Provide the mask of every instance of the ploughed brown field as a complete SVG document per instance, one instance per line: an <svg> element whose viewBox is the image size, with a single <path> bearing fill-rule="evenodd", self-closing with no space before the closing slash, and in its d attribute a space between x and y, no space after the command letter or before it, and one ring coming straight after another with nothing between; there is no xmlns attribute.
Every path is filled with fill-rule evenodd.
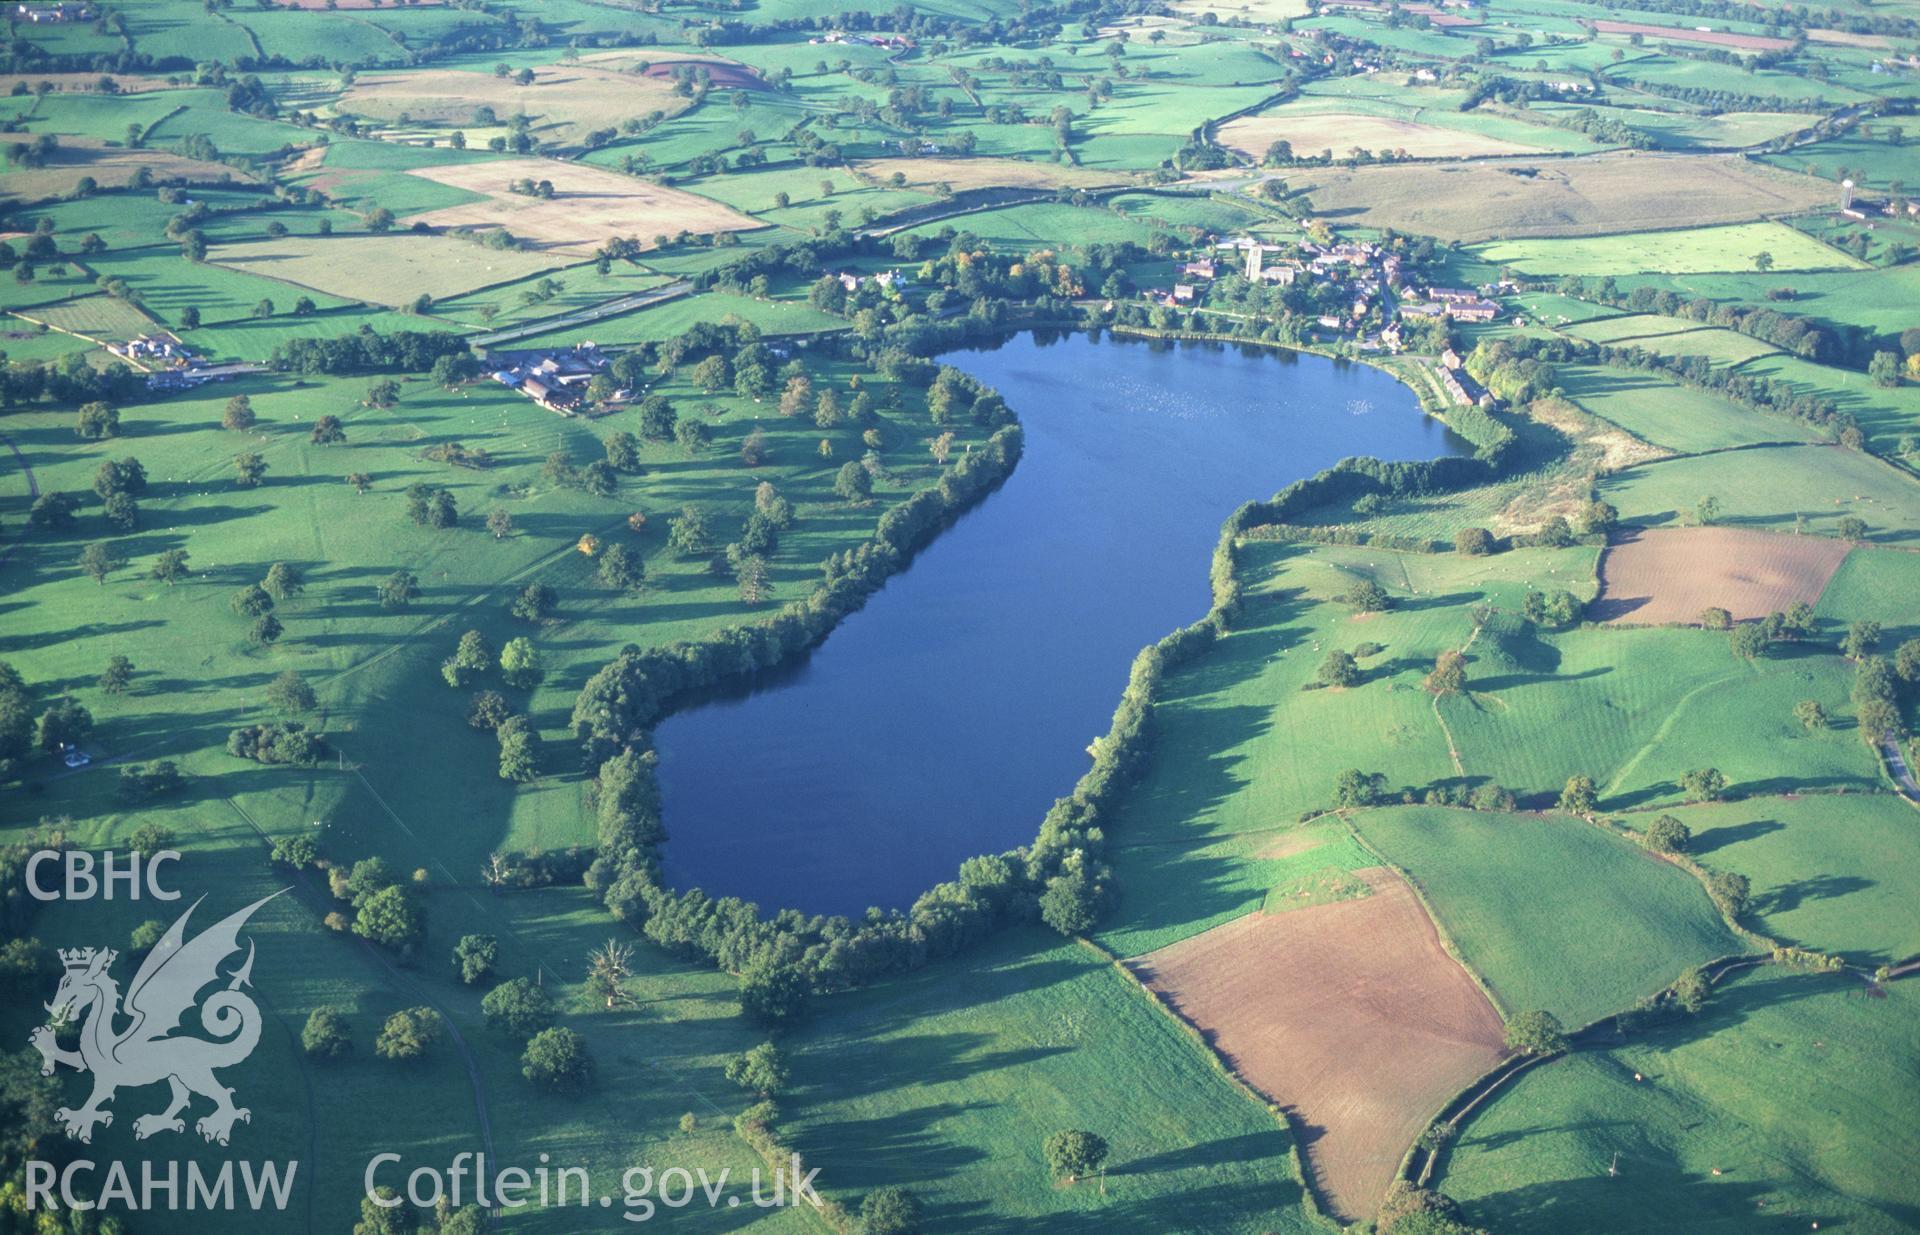
<svg viewBox="0 0 1920 1235"><path fill-rule="evenodd" d="M1503 1021L1464 969L1444 951L1432 922L1406 882L1385 867L1356 872L1373 891L1366 897L1268 915L1257 912L1138 958L1128 965L1183 1018L1198 1027L1243 1080L1289 1111L1301 1136L1304 1157L1318 1192L1334 1213L1348 1221L1372 1216L1406 1151L1443 1104L1502 1057Z"/></svg>
<svg viewBox="0 0 1920 1235"><path fill-rule="evenodd" d="M1815 603L1849 550L1848 542L1827 537L1792 535L1718 527L1648 530L1629 534L1605 551L1600 564L1601 593L1589 612L1597 620L1620 624L1648 625L1697 622L1702 611L1710 607L1726 608L1736 621L1760 618L1800 602Z"/></svg>

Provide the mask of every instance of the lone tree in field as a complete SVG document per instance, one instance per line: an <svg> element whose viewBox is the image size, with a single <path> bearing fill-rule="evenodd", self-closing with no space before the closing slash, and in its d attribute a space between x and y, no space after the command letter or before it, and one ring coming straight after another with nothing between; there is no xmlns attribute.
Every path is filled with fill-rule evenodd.
<svg viewBox="0 0 1920 1235"><path fill-rule="evenodd" d="M765 1042L733 1057L725 1066L724 1073L728 1080L763 1099L775 1097L784 1090L789 1079L789 1067L784 1053L772 1042Z"/></svg>
<svg viewBox="0 0 1920 1235"><path fill-rule="evenodd" d="M1359 612L1377 612L1387 610L1391 605L1391 599L1387 592L1377 583L1371 580L1360 580L1342 596L1335 598L1343 600Z"/></svg>
<svg viewBox="0 0 1920 1235"><path fill-rule="evenodd" d="M411 572L404 570L392 572L379 586L378 593L382 608L390 610L406 609L420 594L417 577Z"/></svg>
<svg viewBox="0 0 1920 1235"><path fill-rule="evenodd" d="M1817 699L1803 699L1794 706L1794 716L1808 732L1823 730L1829 727L1830 717L1824 705Z"/></svg>
<svg viewBox="0 0 1920 1235"><path fill-rule="evenodd" d="M317 702L314 691L300 676L296 670L289 669L276 676L268 685L265 693L269 705L282 714L299 714L312 710Z"/></svg>
<svg viewBox="0 0 1920 1235"><path fill-rule="evenodd" d="M1863 658L1877 646L1881 637L1882 629L1879 623L1871 620L1857 620L1851 624L1840 645L1840 651L1847 659L1857 661Z"/></svg>
<svg viewBox="0 0 1920 1235"><path fill-rule="evenodd" d="M260 586L277 601L288 601L304 592L304 580L300 570L286 562L275 562L268 570Z"/></svg>
<svg viewBox="0 0 1920 1235"><path fill-rule="evenodd" d="M302 1048L309 1057L319 1060L337 1060L350 1055L353 1049L350 1028L342 1012L334 1007L324 1006L315 1009L308 1017L302 1033Z"/></svg>
<svg viewBox="0 0 1920 1235"><path fill-rule="evenodd" d="M1424 690L1437 697L1446 697L1459 694L1465 689L1467 681L1466 666L1466 656L1460 650L1447 650L1440 654L1433 669L1424 679Z"/></svg>
<svg viewBox="0 0 1920 1235"><path fill-rule="evenodd" d="M188 573L189 552L178 548L163 550L155 560L149 572L152 578L173 586Z"/></svg>
<svg viewBox="0 0 1920 1235"><path fill-rule="evenodd" d="M543 670L538 650L528 638L521 636L510 640L503 646L499 661L504 680L510 685L520 689L531 689L538 685L543 676Z"/></svg>
<svg viewBox="0 0 1920 1235"><path fill-rule="evenodd" d="M388 1018L376 1040L375 1052L380 1058L402 1062L410 1062L424 1057L440 1039L444 1031L439 1014L429 1007L417 1007L396 1012Z"/></svg>
<svg viewBox="0 0 1920 1235"><path fill-rule="evenodd" d="M463 634L453 655L443 662L442 674L448 685L457 689L465 688L475 677L491 668L494 662L494 654L491 646L481 631L469 630Z"/></svg>
<svg viewBox="0 0 1920 1235"><path fill-rule="evenodd" d="M1687 801L1692 802L1707 802L1718 801L1723 797L1728 786L1727 778L1716 768L1693 769L1682 776L1681 785Z"/></svg>
<svg viewBox="0 0 1920 1235"><path fill-rule="evenodd" d="M224 428L234 431L243 431L252 427L256 422L257 418L248 396L244 394L236 394L227 401L223 412L222 423Z"/></svg>
<svg viewBox="0 0 1920 1235"><path fill-rule="evenodd" d="M1691 841L1691 830L1675 817L1663 814L1647 829L1646 838L1651 847L1663 853L1680 853L1686 850Z"/></svg>
<svg viewBox="0 0 1920 1235"><path fill-rule="evenodd" d="M632 961L634 947L610 938L606 943L589 953L586 988L593 998L602 1002L606 1010L632 1006L637 1002L628 985L633 976Z"/></svg>
<svg viewBox="0 0 1920 1235"><path fill-rule="evenodd" d="M332 414L324 414L317 419L310 435L311 442L316 445L329 445L338 444L347 440L342 420L339 416Z"/></svg>
<svg viewBox="0 0 1920 1235"><path fill-rule="evenodd" d="M514 522L510 513L503 508L495 507L488 513L485 524L488 532L497 540L504 540L514 533Z"/></svg>
<svg viewBox="0 0 1920 1235"><path fill-rule="evenodd" d="M123 655L113 655L109 660L97 683L98 687L105 693L113 695L124 694L129 688L134 671L134 666L130 659Z"/></svg>
<svg viewBox="0 0 1920 1235"><path fill-rule="evenodd" d="M268 466L262 456L256 452L243 452L235 457L236 484L243 488L259 487L264 481Z"/></svg>
<svg viewBox="0 0 1920 1235"><path fill-rule="evenodd" d="M398 403L400 396L400 389L398 383L391 379L380 379L369 386L364 399L364 404L370 408L383 409L390 409Z"/></svg>
<svg viewBox="0 0 1920 1235"><path fill-rule="evenodd" d="M497 986L482 999L481 1009L489 1025L523 1041L553 1024L556 1013L553 1002L544 989L529 979L523 977L511 979Z"/></svg>
<svg viewBox="0 0 1920 1235"><path fill-rule="evenodd" d="M120 421L118 411L106 403L95 401L81 405L76 417L76 431L80 437L90 440L99 440L119 434Z"/></svg>
<svg viewBox="0 0 1920 1235"><path fill-rule="evenodd" d="M860 1209L861 1225L864 1235L917 1235L921 1228L921 1210L918 1201L906 1189L889 1186L875 1189L863 1199Z"/></svg>
<svg viewBox="0 0 1920 1235"><path fill-rule="evenodd" d="M79 563L83 571L99 585L103 585L107 577L125 564L126 559L117 547L107 542L96 542L86 545L79 557Z"/></svg>
<svg viewBox="0 0 1920 1235"><path fill-rule="evenodd" d="M1734 627L1730 639L1730 647L1736 658L1752 661L1766 654L1770 640L1765 627L1758 623L1745 623Z"/></svg>
<svg viewBox="0 0 1920 1235"><path fill-rule="evenodd" d="M1455 539L1455 551L1463 556L1483 556L1493 552L1494 543L1492 535L1485 527L1468 527L1457 533Z"/></svg>
<svg viewBox="0 0 1920 1235"><path fill-rule="evenodd" d="M499 952L497 938L491 935L469 934L459 940L453 952L453 965L457 977L465 985L480 985L491 979Z"/></svg>
<svg viewBox="0 0 1920 1235"><path fill-rule="evenodd" d="M1597 807L1597 790L1592 778L1583 774L1568 778L1556 804L1562 811L1579 815L1591 814Z"/></svg>
<svg viewBox="0 0 1920 1235"><path fill-rule="evenodd" d="M1366 773L1356 767L1341 771L1336 778L1334 794L1336 808L1354 808L1374 805L1384 797L1386 786L1385 777L1379 773Z"/></svg>
<svg viewBox="0 0 1920 1235"><path fill-rule="evenodd" d="M556 1026L536 1034L528 1043L522 1057L522 1075L540 1088L556 1093L575 1094L591 1087L595 1076L595 1064L583 1038L573 1030Z"/></svg>
<svg viewBox="0 0 1920 1235"><path fill-rule="evenodd" d="M1703 609L1698 618L1700 625L1706 630L1723 631L1731 629L1733 624L1732 615L1727 609L1715 606Z"/></svg>
<svg viewBox="0 0 1920 1235"><path fill-rule="evenodd" d="M1080 1130L1063 1130L1050 1135L1043 1144L1043 1151L1051 1171L1057 1177L1064 1177L1068 1184L1074 1184L1080 1177L1100 1170L1110 1151L1106 1141L1096 1133Z"/></svg>
<svg viewBox="0 0 1920 1235"><path fill-rule="evenodd" d="M1359 667L1353 655L1342 649L1335 648L1328 652L1319 669L1318 681L1329 687L1347 687L1359 680Z"/></svg>
<svg viewBox="0 0 1920 1235"><path fill-rule="evenodd" d="M1518 1013L1506 1025L1504 1040L1508 1049L1525 1055L1544 1055L1556 1053L1567 1048L1567 1041L1563 1025L1553 1013L1540 1009Z"/></svg>
<svg viewBox="0 0 1920 1235"><path fill-rule="evenodd" d="M1736 920L1744 914L1750 906L1751 886L1747 877L1739 873L1722 871L1714 873L1708 881L1708 894L1728 917Z"/></svg>
<svg viewBox="0 0 1920 1235"><path fill-rule="evenodd" d="M863 503L872 495L872 476L866 467L858 461L849 461L841 466L836 474L835 493L853 505Z"/></svg>

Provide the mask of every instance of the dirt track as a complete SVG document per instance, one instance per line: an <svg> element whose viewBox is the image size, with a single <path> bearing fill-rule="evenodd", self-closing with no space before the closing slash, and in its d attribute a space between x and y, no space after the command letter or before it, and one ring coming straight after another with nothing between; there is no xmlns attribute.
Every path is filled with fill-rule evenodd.
<svg viewBox="0 0 1920 1235"><path fill-rule="evenodd" d="M1444 1102L1500 1060L1502 1020L1463 968L1443 951L1433 924L1405 881L1383 867L1358 872L1374 891L1368 897L1272 915L1252 914L1129 962L1136 974L1201 1031L1245 1081L1289 1110L1302 1134L1303 1152L1319 1194L1337 1216L1349 1220L1371 1217L1407 1149Z"/></svg>

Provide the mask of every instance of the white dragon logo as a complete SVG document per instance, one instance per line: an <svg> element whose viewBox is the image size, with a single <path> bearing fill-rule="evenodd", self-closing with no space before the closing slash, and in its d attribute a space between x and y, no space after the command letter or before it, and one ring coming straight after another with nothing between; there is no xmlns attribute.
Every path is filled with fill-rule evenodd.
<svg viewBox="0 0 1920 1235"><path fill-rule="evenodd" d="M59 1022L84 1015L77 1052L59 1047L54 1030L44 1024L31 1033L31 1045L43 1056L42 1075L51 1075L59 1063L94 1075L91 1098L78 1110L61 1107L55 1114L71 1137L90 1144L96 1125L111 1125L112 1113L102 1109L122 1086L139 1087L167 1081L172 1093L166 1110L134 1119L135 1138L185 1130L181 1115L195 1093L213 1100L216 1108L194 1125L208 1141L226 1145L235 1121L250 1121L250 1110L232 1105L232 1090L219 1082L213 1071L245 1061L260 1039L262 1016L256 1002L239 988L249 985L254 956L250 941L245 962L227 977L227 985L199 1003L201 1026L216 1040L172 1035L204 987L221 979L220 964L239 949L238 931L277 892L236 912L185 942L185 927L199 900L176 920L142 963L126 992L124 1005L109 969L117 954L113 949L60 950L65 971L48 1011Z"/></svg>

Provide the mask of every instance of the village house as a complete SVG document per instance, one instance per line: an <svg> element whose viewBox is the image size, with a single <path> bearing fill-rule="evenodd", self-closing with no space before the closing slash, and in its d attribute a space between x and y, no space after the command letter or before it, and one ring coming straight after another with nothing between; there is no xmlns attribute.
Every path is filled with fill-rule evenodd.
<svg viewBox="0 0 1920 1235"><path fill-rule="evenodd" d="M1210 280L1216 277L1216 265L1212 259L1201 259L1184 263L1180 268L1180 272L1184 275Z"/></svg>
<svg viewBox="0 0 1920 1235"><path fill-rule="evenodd" d="M1477 299L1468 301L1447 303L1443 309L1449 317L1459 320L1477 322L1487 322L1495 320L1499 315L1500 309L1499 305L1491 301Z"/></svg>
<svg viewBox="0 0 1920 1235"><path fill-rule="evenodd" d="M1192 304L1195 300L1196 289L1194 285L1188 284L1176 284L1173 289L1172 301L1177 304Z"/></svg>
<svg viewBox="0 0 1920 1235"><path fill-rule="evenodd" d="M1439 287L1428 287L1427 292L1429 299L1446 303L1476 301L1481 299L1480 293L1470 289Z"/></svg>
<svg viewBox="0 0 1920 1235"><path fill-rule="evenodd" d="M11 16L16 20L22 20L34 24L44 24L91 21L95 16L95 9L89 4L63 0L57 3L17 3Z"/></svg>

